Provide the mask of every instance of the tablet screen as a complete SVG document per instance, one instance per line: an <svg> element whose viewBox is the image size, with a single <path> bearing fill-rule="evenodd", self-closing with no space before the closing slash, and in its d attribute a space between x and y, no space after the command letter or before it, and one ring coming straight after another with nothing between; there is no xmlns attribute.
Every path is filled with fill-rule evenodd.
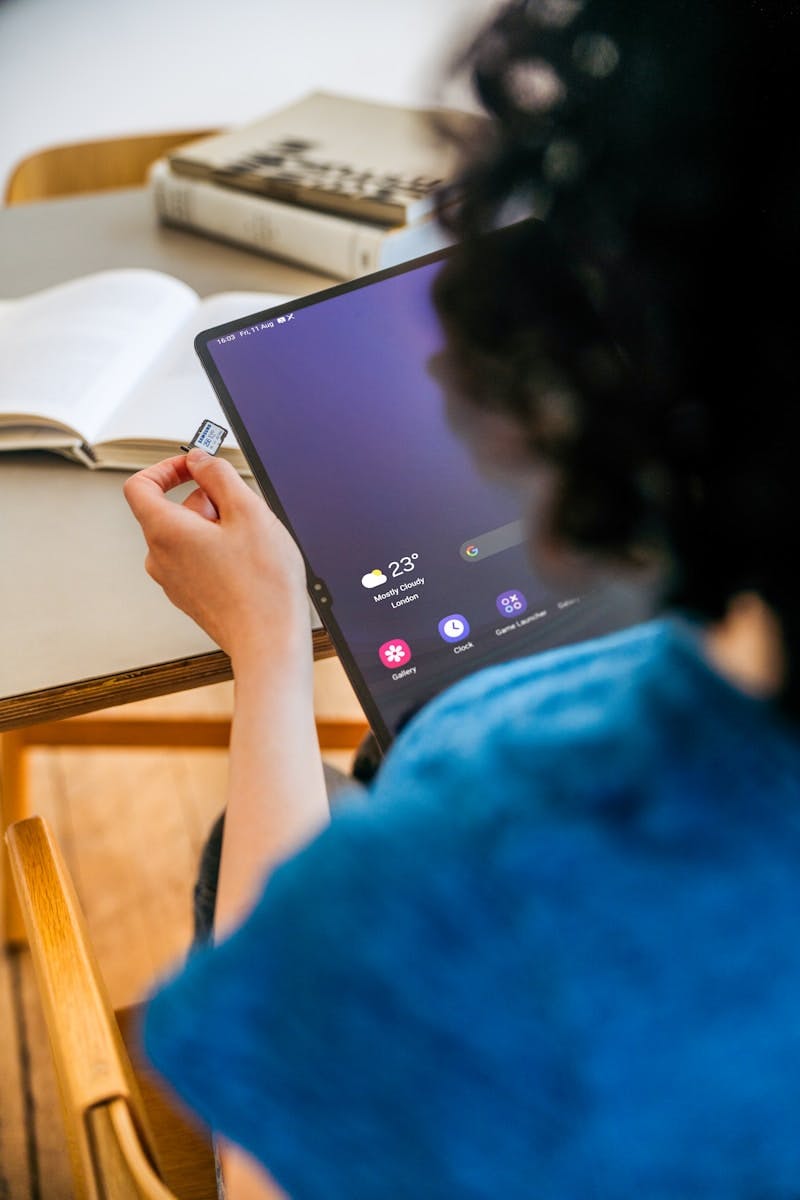
<svg viewBox="0 0 800 1200"><path fill-rule="evenodd" d="M438 254L199 335L197 348L261 488L292 531L306 559L312 596L381 744L386 746L400 726L432 696L478 668L612 631L645 616L643 598L625 589L607 586L583 596L556 594L539 579L530 563L516 498L478 475L467 450L447 425L441 392L427 365L444 340L431 300L431 284L444 256Z"/></svg>

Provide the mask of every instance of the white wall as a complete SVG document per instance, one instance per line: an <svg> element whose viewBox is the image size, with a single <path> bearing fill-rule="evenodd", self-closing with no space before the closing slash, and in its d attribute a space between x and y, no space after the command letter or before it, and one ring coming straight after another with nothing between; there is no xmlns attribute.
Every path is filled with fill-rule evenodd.
<svg viewBox="0 0 800 1200"><path fill-rule="evenodd" d="M21 0L0 0L0 186L14 163L33 150L64 141L165 129L223 125L248 120L318 87L392 101L424 103L433 97L448 56L496 6L497 0L237 0Z"/></svg>

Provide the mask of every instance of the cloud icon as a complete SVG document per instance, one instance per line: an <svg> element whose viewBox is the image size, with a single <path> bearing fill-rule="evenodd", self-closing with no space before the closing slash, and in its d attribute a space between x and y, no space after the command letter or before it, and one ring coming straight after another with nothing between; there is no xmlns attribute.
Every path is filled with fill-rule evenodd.
<svg viewBox="0 0 800 1200"><path fill-rule="evenodd" d="M361 580L362 586L366 588L373 588L387 582L387 576L379 569L377 568L372 571L364 575Z"/></svg>

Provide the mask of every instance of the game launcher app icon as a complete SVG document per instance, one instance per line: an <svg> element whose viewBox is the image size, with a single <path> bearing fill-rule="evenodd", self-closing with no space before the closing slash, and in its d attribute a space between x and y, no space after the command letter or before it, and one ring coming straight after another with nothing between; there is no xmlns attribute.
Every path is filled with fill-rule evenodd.
<svg viewBox="0 0 800 1200"><path fill-rule="evenodd" d="M396 638L382 644L378 651L379 658L385 667L395 670L406 665L411 661L412 655L411 649L407 642L402 639Z"/></svg>
<svg viewBox="0 0 800 1200"><path fill-rule="evenodd" d="M496 600L496 605L499 612L503 615L508 617L517 616L524 612L527 608L527 600L521 591L517 590L511 590L501 593Z"/></svg>

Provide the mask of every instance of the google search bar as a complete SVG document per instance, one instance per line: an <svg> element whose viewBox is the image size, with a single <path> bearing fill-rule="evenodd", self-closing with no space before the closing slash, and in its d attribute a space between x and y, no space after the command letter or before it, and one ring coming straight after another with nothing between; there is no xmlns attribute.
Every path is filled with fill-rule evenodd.
<svg viewBox="0 0 800 1200"><path fill-rule="evenodd" d="M491 530L463 543L459 551L461 558L468 562L473 562L481 560L525 542L527 537L525 526L523 520L517 520L493 530Z"/></svg>

